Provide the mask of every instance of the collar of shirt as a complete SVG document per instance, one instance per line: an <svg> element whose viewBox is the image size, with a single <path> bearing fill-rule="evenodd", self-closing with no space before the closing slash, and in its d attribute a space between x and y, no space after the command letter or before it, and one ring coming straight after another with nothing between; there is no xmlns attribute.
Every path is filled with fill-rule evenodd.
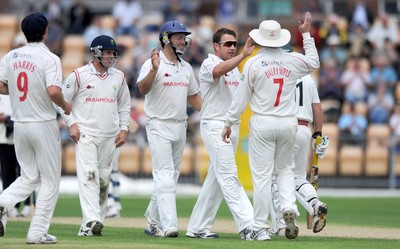
<svg viewBox="0 0 400 249"><path fill-rule="evenodd" d="M217 55L209 53L208 56L208 57L214 61L219 62L223 62L223 60L219 57Z"/></svg>
<svg viewBox="0 0 400 249"><path fill-rule="evenodd" d="M101 75L95 68L92 61L90 61L89 64L89 69L91 74L97 75ZM110 69L109 67L105 73L106 74L112 75L114 72L114 68L111 67Z"/></svg>
<svg viewBox="0 0 400 249"><path fill-rule="evenodd" d="M39 47L45 48L45 49L49 50L48 48L44 43L40 42L29 42L31 43L27 43L26 46Z"/></svg>
<svg viewBox="0 0 400 249"><path fill-rule="evenodd" d="M175 67L175 63L171 62L165 55L161 49L160 54L160 60L161 60L166 64L174 65ZM180 63L178 60L178 64L179 62L181 66L185 66L184 65L182 62L182 58Z"/></svg>

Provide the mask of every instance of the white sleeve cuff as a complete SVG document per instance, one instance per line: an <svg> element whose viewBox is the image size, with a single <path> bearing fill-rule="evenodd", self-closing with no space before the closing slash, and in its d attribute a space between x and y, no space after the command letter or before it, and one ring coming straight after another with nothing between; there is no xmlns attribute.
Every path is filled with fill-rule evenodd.
<svg viewBox="0 0 400 249"><path fill-rule="evenodd" d="M233 124L231 121L227 120L225 122L225 126L230 128Z"/></svg>
<svg viewBox="0 0 400 249"><path fill-rule="evenodd" d="M304 32L306 33L302 33L302 35L303 39L307 39L311 38L311 36L310 32Z"/></svg>

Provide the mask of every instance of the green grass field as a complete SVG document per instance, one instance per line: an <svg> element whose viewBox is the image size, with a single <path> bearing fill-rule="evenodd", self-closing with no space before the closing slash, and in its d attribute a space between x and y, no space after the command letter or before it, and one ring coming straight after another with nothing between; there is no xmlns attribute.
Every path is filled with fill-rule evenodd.
<svg viewBox="0 0 400 249"><path fill-rule="evenodd" d="M289 240L284 237L273 237L271 241L242 241L236 233L220 234L221 238L214 240L188 239L184 235L186 231L181 231L179 238L153 238L145 235L142 228L132 228L106 227L103 231L103 237L78 237L76 234L80 224L68 225L52 223L49 233L57 236L59 242L54 245L40 245L34 247L47 248L161 248L167 249L178 248L211 248L215 249L230 248L243 248L248 246L252 249L267 248L281 249L285 248L308 249L321 249L358 248L362 249L371 248L400 248L400 240L380 239L342 238L315 236L300 236L293 240ZM395 229L400 229L400 198L322 198L329 205L328 222L327 229L330 224L345 227L351 226L372 227ZM24 243L29 225L27 221L20 221L10 220L7 224L7 232L4 238L0 238L0 248L23 248L31 246ZM134 197L122 196L122 203L123 207L121 217L142 217L150 197ZM77 196L61 196L57 204L54 217L82 217ZM178 217L183 218L189 217L197 197L181 197L177 199ZM233 219L224 201L217 215L218 220ZM303 211L302 220L306 216Z"/></svg>

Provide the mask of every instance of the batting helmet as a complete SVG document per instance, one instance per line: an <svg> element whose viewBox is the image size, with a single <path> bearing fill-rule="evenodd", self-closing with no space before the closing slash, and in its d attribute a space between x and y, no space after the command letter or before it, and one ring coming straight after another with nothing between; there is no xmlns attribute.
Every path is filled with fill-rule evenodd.
<svg viewBox="0 0 400 249"><path fill-rule="evenodd" d="M90 51L93 55L97 57L101 57L102 55L101 51L106 50L113 50L117 52L117 46L115 41L112 37L105 35L100 35L93 39L90 46Z"/></svg>
<svg viewBox="0 0 400 249"><path fill-rule="evenodd" d="M169 21L165 23L161 26L160 31L159 37L160 41L164 44L169 44L170 42L170 38L173 34L178 33L186 33L184 34L189 35L191 34L183 24L178 21L174 20L175 21Z"/></svg>

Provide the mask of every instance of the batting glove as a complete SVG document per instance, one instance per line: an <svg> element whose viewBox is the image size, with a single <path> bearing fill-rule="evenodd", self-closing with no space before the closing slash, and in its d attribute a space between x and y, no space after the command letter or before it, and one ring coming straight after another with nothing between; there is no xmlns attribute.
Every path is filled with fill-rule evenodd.
<svg viewBox="0 0 400 249"><path fill-rule="evenodd" d="M315 151L315 152L318 156L319 159L323 159L325 152L329 145L329 138L327 136L323 136L321 140L321 142L320 144L316 146Z"/></svg>

